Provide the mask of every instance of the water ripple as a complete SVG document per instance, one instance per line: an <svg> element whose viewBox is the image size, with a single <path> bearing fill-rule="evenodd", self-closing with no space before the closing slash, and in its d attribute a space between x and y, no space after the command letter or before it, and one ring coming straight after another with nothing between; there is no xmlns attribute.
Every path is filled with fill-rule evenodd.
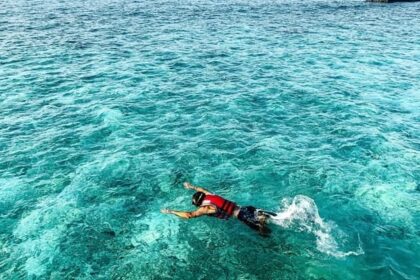
<svg viewBox="0 0 420 280"><path fill-rule="evenodd" d="M349 279L416 278L419 274L418 258L419 246L419 132L420 20L418 3L378 5L361 1L290 0L272 1L171 1L43 1L4 0L0 5L0 279L38 278L67 279L193 279L217 276L226 279ZM331 221L331 226L323 222L305 232L274 229L272 239L262 239L234 221L223 223L210 219L198 219L187 223L158 213L161 207L189 208L190 198L179 185L186 179L242 203L278 211L282 198L303 195L319 210L317 221ZM322 239L339 252L364 252L364 255L339 258L323 253Z"/></svg>

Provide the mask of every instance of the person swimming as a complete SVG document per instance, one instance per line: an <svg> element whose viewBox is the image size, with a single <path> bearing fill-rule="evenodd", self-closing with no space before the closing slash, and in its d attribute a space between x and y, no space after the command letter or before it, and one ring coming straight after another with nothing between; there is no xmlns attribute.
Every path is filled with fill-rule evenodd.
<svg viewBox="0 0 420 280"><path fill-rule="evenodd" d="M181 218L187 219L199 217L205 215L227 220L231 217L235 217L254 230L258 231L263 236L268 236L271 231L266 225L270 217L275 216L277 214L259 209L252 206L248 206L242 207L233 202L222 197L214 194L203 188L195 186L187 182L183 184L186 189L196 190L196 192L192 197L192 204L199 208L194 211L182 211L166 209L162 209L161 212L165 214L173 214Z"/></svg>

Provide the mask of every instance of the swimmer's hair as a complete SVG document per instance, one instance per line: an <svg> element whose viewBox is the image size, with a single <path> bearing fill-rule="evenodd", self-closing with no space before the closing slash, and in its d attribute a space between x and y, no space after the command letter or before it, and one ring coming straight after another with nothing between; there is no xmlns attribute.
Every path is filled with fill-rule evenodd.
<svg viewBox="0 0 420 280"><path fill-rule="evenodd" d="M192 197L192 204L198 207L201 206L202 203L204 199L205 195L205 193L201 192L196 192Z"/></svg>

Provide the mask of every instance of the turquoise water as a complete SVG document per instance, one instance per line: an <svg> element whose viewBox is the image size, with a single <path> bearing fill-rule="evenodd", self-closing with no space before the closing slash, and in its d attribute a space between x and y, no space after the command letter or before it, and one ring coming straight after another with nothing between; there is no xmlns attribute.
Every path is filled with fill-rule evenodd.
<svg viewBox="0 0 420 280"><path fill-rule="evenodd" d="M142 1L46 1L2 0L0 4L0 279L418 279L420 275L420 3L372 4L361 1L203 1L146 0ZM182 188L184 180L203 186L242 205L252 205L278 212L278 217L270 226L273 231L271 238L262 238L237 221L223 222L209 217L187 221L158 212L162 208L193 210L190 200L192 193Z"/></svg>

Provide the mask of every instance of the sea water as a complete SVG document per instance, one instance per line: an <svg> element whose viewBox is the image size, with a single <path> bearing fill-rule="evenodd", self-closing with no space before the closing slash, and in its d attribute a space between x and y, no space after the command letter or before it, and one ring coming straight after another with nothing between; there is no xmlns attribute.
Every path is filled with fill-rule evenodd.
<svg viewBox="0 0 420 280"><path fill-rule="evenodd" d="M420 279L420 3L373 4L362 1L227 0L223 1L123 0L86 1L2 0L0 4L0 279ZM270 224L271 238L263 238L236 220L222 221L207 217L185 221L159 212L163 208L193 210L191 192L181 188L184 180L205 187L242 205L251 205L278 213Z"/></svg>

